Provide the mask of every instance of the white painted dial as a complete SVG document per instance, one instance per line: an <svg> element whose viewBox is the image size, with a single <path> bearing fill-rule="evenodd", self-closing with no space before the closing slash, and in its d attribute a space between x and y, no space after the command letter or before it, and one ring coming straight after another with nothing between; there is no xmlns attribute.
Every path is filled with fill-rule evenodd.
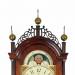
<svg viewBox="0 0 75 75"><path fill-rule="evenodd" d="M55 75L55 73L54 69L49 67L49 68L39 65L31 67L30 67L23 71L22 74L23 75Z"/></svg>

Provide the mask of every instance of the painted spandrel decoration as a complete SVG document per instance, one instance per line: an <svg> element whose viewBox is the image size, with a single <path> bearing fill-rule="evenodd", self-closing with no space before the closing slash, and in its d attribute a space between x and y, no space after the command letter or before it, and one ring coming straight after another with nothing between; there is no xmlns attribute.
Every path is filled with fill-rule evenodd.
<svg viewBox="0 0 75 75"><path fill-rule="evenodd" d="M39 19L39 10L37 10L37 18L35 20L36 25L35 29L32 25L30 30L29 28L28 31L24 32L24 33L18 40L16 44L15 45L14 39L15 41L16 37L13 33L12 26L11 27L11 36L10 34L9 38L11 41L11 53L8 53L10 57L11 61L11 75L65 75L65 62L67 58L68 53L66 53L66 42L65 42L67 39L67 35L65 33L65 25L64 28L64 32L62 36L61 35L62 45L61 45L55 35L51 33L53 32L49 31L48 30L48 29L44 27L46 26L40 27L41 19L40 17Z"/></svg>

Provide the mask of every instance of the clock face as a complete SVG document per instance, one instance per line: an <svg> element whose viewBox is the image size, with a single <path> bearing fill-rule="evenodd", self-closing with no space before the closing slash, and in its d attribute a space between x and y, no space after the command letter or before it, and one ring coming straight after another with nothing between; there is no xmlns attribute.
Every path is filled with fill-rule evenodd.
<svg viewBox="0 0 75 75"><path fill-rule="evenodd" d="M44 51L42 50L37 50L30 52L26 57L24 61L24 64L30 65L28 64L32 62L32 61L36 61L39 63L41 58L42 62L43 61L47 62L48 64L53 65L53 61L50 55ZM39 60L37 60L37 59L38 59ZM33 63L34 63L35 62L33 62Z"/></svg>
<svg viewBox="0 0 75 75"><path fill-rule="evenodd" d="M55 68L53 64L53 61L50 55L45 52L41 50L37 50L30 52L26 57L24 61L24 63L21 68L21 75L55 75Z"/></svg>
<svg viewBox="0 0 75 75"><path fill-rule="evenodd" d="M50 65L52 66L45 67L40 65L36 65L38 66L29 67L21 73L23 74L21 75L55 75L55 70L54 66Z"/></svg>

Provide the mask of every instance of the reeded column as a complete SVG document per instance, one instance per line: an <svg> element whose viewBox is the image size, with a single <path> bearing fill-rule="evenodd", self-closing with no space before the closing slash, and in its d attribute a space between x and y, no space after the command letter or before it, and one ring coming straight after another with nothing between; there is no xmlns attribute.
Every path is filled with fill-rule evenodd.
<svg viewBox="0 0 75 75"><path fill-rule="evenodd" d="M11 59L11 75L16 75L16 60L15 59ZM15 42L11 42L11 54L15 52Z"/></svg>

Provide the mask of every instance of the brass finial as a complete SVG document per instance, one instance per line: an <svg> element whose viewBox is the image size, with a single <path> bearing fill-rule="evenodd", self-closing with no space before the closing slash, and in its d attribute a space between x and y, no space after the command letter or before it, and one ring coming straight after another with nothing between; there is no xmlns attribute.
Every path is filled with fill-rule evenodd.
<svg viewBox="0 0 75 75"><path fill-rule="evenodd" d="M65 27L64 25L63 34L61 37L61 40L64 41L66 41L68 37L67 36L65 33Z"/></svg>
<svg viewBox="0 0 75 75"><path fill-rule="evenodd" d="M36 17L35 22L38 26L41 22L41 18L39 18L39 9L37 9L37 19Z"/></svg>
<svg viewBox="0 0 75 75"><path fill-rule="evenodd" d="M11 35L10 33L9 38L12 42L13 41L17 38L16 37L13 33L12 26L11 27Z"/></svg>

